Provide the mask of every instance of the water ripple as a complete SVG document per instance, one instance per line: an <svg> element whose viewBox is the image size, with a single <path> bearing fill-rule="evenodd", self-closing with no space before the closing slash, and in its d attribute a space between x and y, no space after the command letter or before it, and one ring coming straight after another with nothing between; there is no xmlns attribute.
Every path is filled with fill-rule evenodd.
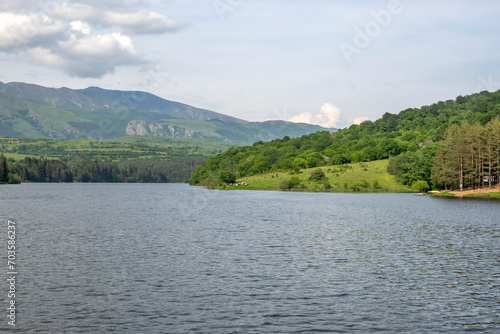
<svg viewBox="0 0 500 334"><path fill-rule="evenodd" d="M473 332L500 332L500 223L497 217L499 203L490 201L454 201L400 194L315 194L268 192L236 192L214 191L182 185L98 184L29 184L16 187L0 187L1 219L15 219L18 223L19 258L18 333L65 333L261 333L313 333L382 332L386 333ZM0 324L0 331L7 330L5 322Z"/></svg>

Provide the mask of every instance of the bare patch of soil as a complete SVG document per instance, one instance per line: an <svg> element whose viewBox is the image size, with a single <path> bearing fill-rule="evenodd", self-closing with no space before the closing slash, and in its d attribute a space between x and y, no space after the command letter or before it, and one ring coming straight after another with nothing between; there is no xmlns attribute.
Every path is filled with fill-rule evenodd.
<svg viewBox="0 0 500 334"><path fill-rule="evenodd" d="M471 194L478 194L494 192L499 192L500 190L499 185L496 185L496 186L489 188L488 187L481 189L470 190L459 192L461 191L450 191L448 192L457 196L461 196Z"/></svg>

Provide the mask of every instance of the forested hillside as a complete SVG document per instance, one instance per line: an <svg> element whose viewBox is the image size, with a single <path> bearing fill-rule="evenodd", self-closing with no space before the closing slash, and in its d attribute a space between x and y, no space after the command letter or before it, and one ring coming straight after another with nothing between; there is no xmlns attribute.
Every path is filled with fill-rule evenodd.
<svg viewBox="0 0 500 334"><path fill-rule="evenodd" d="M354 162L364 162L390 158L389 169L404 184L410 185L418 180L433 183L435 187L456 187L460 185L460 177L475 179L466 186L482 186L482 177L497 170L491 162L491 169L483 166L487 162L481 149L482 159L476 157L474 161L478 170L477 175L472 176L452 166L453 155L443 153L449 142L453 130L460 126L485 129L496 128L490 122L500 116L500 91L492 93L486 91L466 96L459 96L453 100L441 101L432 105L407 109L397 114L387 113L374 122L367 121L333 133L324 131L292 139L288 137L265 143L259 142L252 146L236 147L209 159L191 175L190 183L210 185L236 178L278 171L290 171L298 174L301 169L329 165L338 165ZM438 162L435 158L437 149L440 155L448 158L444 163L446 179L434 175L438 175ZM474 145L480 145L490 137L490 132L499 130L485 130ZM460 142L464 145L472 145L468 140ZM469 159L466 151L462 155L463 159ZM463 135L472 136L465 129Z"/></svg>

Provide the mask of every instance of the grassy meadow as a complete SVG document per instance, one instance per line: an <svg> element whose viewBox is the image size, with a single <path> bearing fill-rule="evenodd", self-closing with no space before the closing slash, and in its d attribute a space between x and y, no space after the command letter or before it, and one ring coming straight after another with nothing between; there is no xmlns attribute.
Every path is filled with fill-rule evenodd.
<svg viewBox="0 0 500 334"><path fill-rule="evenodd" d="M260 190L284 190L318 192L413 192L410 188L399 183L387 171L388 160L380 160L378 161L332 166L304 169L298 173L280 172L242 178L238 179L235 184L229 185L219 185L219 189L237 189ZM324 177L320 180L310 180L312 172L319 169L324 172ZM294 186L290 188L284 186L293 179Z"/></svg>

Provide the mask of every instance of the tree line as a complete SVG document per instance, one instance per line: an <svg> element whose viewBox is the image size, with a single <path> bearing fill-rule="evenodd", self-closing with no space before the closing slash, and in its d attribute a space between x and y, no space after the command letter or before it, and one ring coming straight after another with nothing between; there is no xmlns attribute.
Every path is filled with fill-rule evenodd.
<svg viewBox="0 0 500 334"><path fill-rule="evenodd" d="M465 121L462 125L453 125L448 128L444 136L444 140L438 146L435 157L433 161L432 174L432 180L438 187L447 189L451 188L461 190L465 188L474 189L481 188L486 184L490 187L500 179L500 118L495 118L484 126L477 123L472 125Z"/></svg>
<svg viewBox="0 0 500 334"><path fill-rule="evenodd" d="M49 159L42 157L27 157L20 163L12 164L7 167L8 172L19 180L33 182L132 182L155 183L182 182L187 182L192 171L197 167L201 165L204 159L200 158L181 158L158 160L153 159L135 160L127 160L120 163L94 160L83 157L72 159Z"/></svg>
<svg viewBox="0 0 500 334"><path fill-rule="evenodd" d="M432 144L420 150L413 152L408 152L389 158L388 171L404 184L409 186L419 181L424 181L436 189L450 189L457 190L482 188L486 186L490 187L500 180L500 121L498 117L483 125L476 123L472 126L466 121L459 125L454 124L447 128L441 141Z"/></svg>
<svg viewBox="0 0 500 334"><path fill-rule="evenodd" d="M15 175L10 173L9 170L6 157L1 152L0 157L0 184L11 184L20 183L20 179Z"/></svg>

